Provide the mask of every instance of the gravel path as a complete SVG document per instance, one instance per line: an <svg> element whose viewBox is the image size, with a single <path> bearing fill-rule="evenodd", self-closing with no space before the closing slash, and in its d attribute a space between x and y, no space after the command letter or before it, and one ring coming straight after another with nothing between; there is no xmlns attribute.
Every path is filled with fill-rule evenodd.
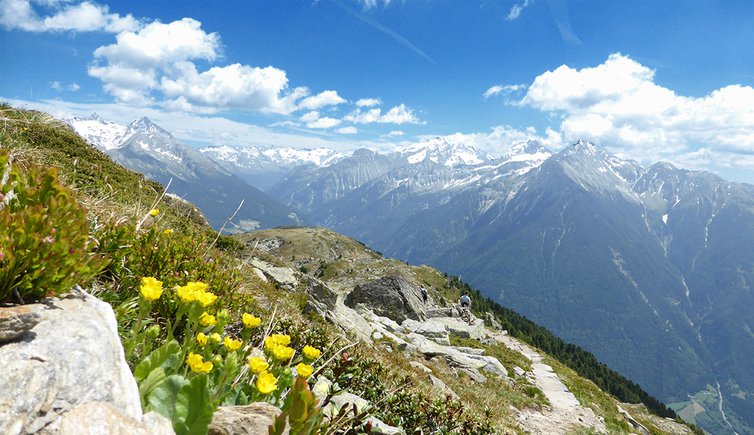
<svg viewBox="0 0 754 435"><path fill-rule="evenodd" d="M529 432L535 434L565 434L570 433L579 426L592 428L599 433L607 433L603 419L597 416L592 409L581 406L578 400L567 388L549 365L545 364L541 354L529 346L507 335L498 334L494 338L508 347L521 353L532 362L532 369L531 376L536 386L541 389L549 401L551 406L539 411L522 411L518 417L519 423Z"/></svg>

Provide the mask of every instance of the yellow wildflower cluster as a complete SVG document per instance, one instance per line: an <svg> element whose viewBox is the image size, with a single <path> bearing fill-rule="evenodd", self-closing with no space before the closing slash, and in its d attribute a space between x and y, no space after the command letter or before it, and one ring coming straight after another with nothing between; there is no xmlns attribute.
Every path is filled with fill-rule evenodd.
<svg viewBox="0 0 754 435"><path fill-rule="evenodd" d="M312 375L313 371L313 370L312 366L307 364L301 363L299 363L296 367L297 375L303 378L307 378Z"/></svg>
<svg viewBox="0 0 754 435"><path fill-rule="evenodd" d="M223 341L224 345L228 350L228 351L233 352L237 350L242 346L243 342L240 340L236 340L229 337L225 337L224 342Z"/></svg>
<svg viewBox="0 0 754 435"><path fill-rule="evenodd" d="M250 357L249 360L249 366L252 373L257 374L261 373L267 370L269 364L263 358L259 357Z"/></svg>
<svg viewBox="0 0 754 435"><path fill-rule="evenodd" d="M212 344L217 344L221 342L222 338L221 338L220 334L215 332L216 333L211 333L208 337L210 342L214 343Z"/></svg>
<svg viewBox="0 0 754 435"><path fill-rule="evenodd" d="M159 213L160 212L159 209L155 208L156 209L151 209L149 213L152 217L156 217Z"/></svg>
<svg viewBox="0 0 754 435"><path fill-rule="evenodd" d="M203 307L207 307L215 302L218 297L212 293L207 291L207 284L200 282L189 282L184 286L176 286L176 295L185 303L190 303L197 300Z"/></svg>
<svg viewBox="0 0 754 435"><path fill-rule="evenodd" d="M159 299L163 291L162 287L163 283L160 281L152 277L142 277L141 281L140 292L141 296L146 300L151 302Z"/></svg>
<svg viewBox="0 0 754 435"><path fill-rule="evenodd" d="M208 336L201 332L196 336L196 340L199 345L199 346L203 347L207 345L208 341Z"/></svg>
<svg viewBox="0 0 754 435"><path fill-rule="evenodd" d="M245 327L250 329L258 327L261 323L261 318L260 318L248 313L243 313L242 318L243 323Z"/></svg>
<svg viewBox="0 0 754 435"><path fill-rule="evenodd" d="M198 354L190 353L187 358L187 363L192 371L196 373L209 373L213 367L213 363L208 361L204 361L202 356Z"/></svg>
<svg viewBox="0 0 754 435"><path fill-rule="evenodd" d="M216 325L217 321L214 315L210 315L209 313L205 312L203 312L199 319L199 321L200 325L205 326L212 326Z"/></svg>
<svg viewBox="0 0 754 435"><path fill-rule="evenodd" d="M304 358L310 361L316 360L321 354L321 350L318 349L308 345L306 345L302 350L302 352L304 356Z"/></svg>
<svg viewBox="0 0 754 435"><path fill-rule="evenodd" d="M256 385L259 392L263 394L268 394L278 389L277 378L273 374L266 371L264 371L258 375Z"/></svg>
<svg viewBox="0 0 754 435"><path fill-rule="evenodd" d="M294 356L295 352L294 348L287 347L291 340L289 335L277 334L273 334L265 338L265 347L273 356L277 360L283 362L289 361Z"/></svg>

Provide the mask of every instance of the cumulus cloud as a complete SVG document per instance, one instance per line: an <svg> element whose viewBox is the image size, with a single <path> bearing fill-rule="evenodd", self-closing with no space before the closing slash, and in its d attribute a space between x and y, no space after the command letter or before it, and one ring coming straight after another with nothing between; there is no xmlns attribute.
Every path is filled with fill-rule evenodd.
<svg viewBox="0 0 754 435"><path fill-rule="evenodd" d="M369 107L382 105L380 99L372 98L363 98L365 99L360 99L355 102L357 103L355 103L357 107Z"/></svg>
<svg viewBox="0 0 754 435"><path fill-rule="evenodd" d="M616 53L609 56L605 62L594 67L575 69L565 65L537 76L518 104L561 115L560 130L567 139L588 138L618 151L623 150L635 158L644 157L644 160L665 160L678 161L682 154L709 147L729 153L754 154L754 88L740 85L729 85L699 97L683 96L654 82L655 71L624 55Z"/></svg>
<svg viewBox="0 0 754 435"><path fill-rule="evenodd" d="M314 129L325 129L333 127L339 125L342 121L338 119L327 117L321 117L314 121L307 122L306 127Z"/></svg>
<svg viewBox="0 0 754 435"><path fill-rule="evenodd" d="M76 4L58 1L36 2L37 9L32 4L30 0L0 0L0 25L7 30L12 30L16 29L33 32L62 31L74 31L78 32L99 31L114 33L137 29L141 26L140 22L130 14L123 16L116 13L110 13L108 6L86 1ZM47 15L42 17L40 13Z"/></svg>
<svg viewBox="0 0 754 435"><path fill-rule="evenodd" d="M403 136L406 134L402 131L398 130L393 130L382 136L385 137L398 137Z"/></svg>
<svg viewBox="0 0 754 435"><path fill-rule="evenodd" d="M363 110L359 108L344 117L346 121L358 124L385 123L397 124L398 125L406 123L414 124L418 124L419 121L414 114L412 109L405 106L405 103L391 108L387 112L383 113L381 108L374 108L367 110Z"/></svg>
<svg viewBox="0 0 754 435"><path fill-rule="evenodd" d="M211 113L234 109L267 113L288 114L300 110L310 110L346 103L345 99L333 90L327 90L315 95L306 87L289 88L289 81L285 71L272 66L258 67L236 63L223 66L213 66L201 72L195 62L199 61L214 62L222 56L221 40L219 34L204 32L199 21L189 18L184 18L170 23L153 22L137 30L127 30L118 34L115 43L97 48L94 52L95 60L88 69L89 75L102 81L104 90L121 102L136 105L161 105L170 110Z"/></svg>
<svg viewBox="0 0 754 435"><path fill-rule="evenodd" d="M518 19L524 9L532 4L534 0L524 0L523 2L514 4L511 8L506 18L507 21L512 21Z"/></svg>

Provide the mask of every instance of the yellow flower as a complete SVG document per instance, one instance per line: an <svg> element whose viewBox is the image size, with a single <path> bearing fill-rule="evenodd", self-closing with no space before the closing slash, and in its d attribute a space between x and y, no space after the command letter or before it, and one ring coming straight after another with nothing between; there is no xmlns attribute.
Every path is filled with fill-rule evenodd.
<svg viewBox="0 0 754 435"><path fill-rule="evenodd" d="M152 277L142 277L140 289L140 293L143 298L148 301L154 301L158 299L161 295L163 290L162 287L163 283L160 281Z"/></svg>
<svg viewBox="0 0 754 435"><path fill-rule="evenodd" d="M220 335L221 334L214 332L216 333L211 333L208 338L212 343L216 344L220 343L222 339Z"/></svg>
<svg viewBox="0 0 754 435"><path fill-rule="evenodd" d="M173 234L174 232L174 230L172 229L167 229L163 231L163 233L164 235L169 236Z"/></svg>
<svg viewBox="0 0 754 435"><path fill-rule="evenodd" d="M265 338L265 345L268 350L272 351L275 346L286 346L290 343L291 339L289 335L277 334L273 334Z"/></svg>
<svg viewBox="0 0 754 435"><path fill-rule="evenodd" d="M202 347L206 346L208 342L208 338L205 334L200 332L201 333L197 334L196 339L197 343Z"/></svg>
<svg viewBox="0 0 754 435"><path fill-rule="evenodd" d="M237 350L241 347L243 342L240 340L236 340L229 337L225 337L224 342L223 340L224 345L228 350L232 352Z"/></svg>
<svg viewBox="0 0 754 435"><path fill-rule="evenodd" d="M159 213L159 209L155 208L155 209L150 210L149 214L153 217L156 217Z"/></svg>
<svg viewBox="0 0 754 435"><path fill-rule="evenodd" d="M213 315L208 314L207 312L203 312L199 319L199 323L203 326L212 326L216 325L217 322L215 316Z"/></svg>
<svg viewBox="0 0 754 435"><path fill-rule="evenodd" d="M302 350L302 352L304 356L307 360L314 360L318 358L321 354L321 350L318 349L308 345L306 345Z"/></svg>
<svg viewBox="0 0 754 435"><path fill-rule="evenodd" d="M261 318L260 318L248 313L243 313L242 318L243 323L246 328L254 328L258 327L261 323Z"/></svg>
<svg viewBox="0 0 754 435"><path fill-rule="evenodd" d="M294 349L286 346L282 346L278 345L273 349L271 351L274 357L279 361L284 362L288 361L293 357L295 353Z"/></svg>
<svg viewBox="0 0 754 435"><path fill-rule="evenodd" d="M307 364L301 363L299 363L296 367L297 372L298 376L302 377L303 378L307 378L312 375L313 371L313 370L312 366Z"/></svg>
<svg viewBox="0 0 754 435"><path fill-rule="evenodd" d="M198 294L197 298L196 298L203 307L207 307L216 301L217 297L217 296L210 292L205 292Z"/></svg>
<svg viewBox="0 0 754 435"><path fill-rule="evenodd" d="M278 389L277 380L274 375L266 371L264 371L259 374L257 378L256 385L258 391L263 394L268 394Z"/></svg>
<svg viewBox="0 0 754 435"><path fill-rule="evenodd" d="M192 371L198 373L208 373L212 370L213 366L212 362L207 361L207 362L204 361L202 356L198 354L190 353L187 358L187 363Z"/></svg>
<svg viewBox="0 0 754 435"><path fill-rule="evenodd" d="M264 359L260 357L251 357L249 360L249 366L252 373L257 374L264 372L269 366L269 365Z"/></svg>

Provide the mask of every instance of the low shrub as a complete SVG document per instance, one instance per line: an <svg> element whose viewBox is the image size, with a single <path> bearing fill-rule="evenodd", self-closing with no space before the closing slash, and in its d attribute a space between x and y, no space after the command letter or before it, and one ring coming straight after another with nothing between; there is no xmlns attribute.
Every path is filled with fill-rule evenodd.
<svg viewBox="0 0 754 435"><path fill-rule="evenodd" d="M67 292L76 283L85 283L94 277L107 264L101 255L91 253L92 244L89 235L89 226L84 208L77 203L71 190L60 184L55 168L43 169L32 166L25 171L12 163L10 153L0 149L0 303L30 301Z"/></svg>

